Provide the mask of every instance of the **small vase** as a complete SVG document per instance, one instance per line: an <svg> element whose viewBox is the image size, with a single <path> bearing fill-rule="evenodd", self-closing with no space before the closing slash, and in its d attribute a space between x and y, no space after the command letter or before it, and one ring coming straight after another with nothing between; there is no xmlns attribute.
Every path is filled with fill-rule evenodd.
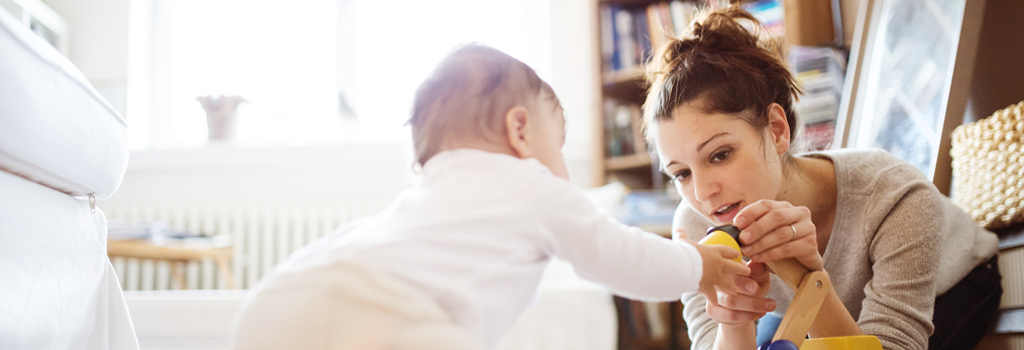
<svg viewBox="0 0 1024 350"><path fill-rule="evenodd" d="M197 97L197 101L201 104L207 115L208 139L212 141L231 140L235 138L237 133L238 105L243 102L247 102L245 99L237 95L225 96L221 95L216 97L208 96L201 96Z"/></svg>

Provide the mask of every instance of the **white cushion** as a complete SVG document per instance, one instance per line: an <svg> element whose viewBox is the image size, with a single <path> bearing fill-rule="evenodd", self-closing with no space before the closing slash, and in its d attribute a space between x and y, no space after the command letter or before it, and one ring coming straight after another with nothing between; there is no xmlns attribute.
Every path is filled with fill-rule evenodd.
<svg viewBox="0 0 1024 350"><path fill-rule="evenodd" d="M55 49L4 11L0 11L0 107L0 169L72 195L94 195L99 199L104 199L114 192L121 182L128 160L126 125L124 120L92 87L79 71Z"/></svg>
<svg viewBox="0 0 1024 350"><path fill-rule="evenodd" d="M0 350L15 349L138 349L127 307L114 271L106 255L106 223L101 211L92 214L89 204L23 178L0 171L0 188L3 194L0 198Z"/></svg>

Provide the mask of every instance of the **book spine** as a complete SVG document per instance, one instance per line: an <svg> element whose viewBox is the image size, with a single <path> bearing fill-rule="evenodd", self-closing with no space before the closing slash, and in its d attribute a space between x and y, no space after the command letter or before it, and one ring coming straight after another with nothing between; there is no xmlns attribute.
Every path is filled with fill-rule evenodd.
<svg viewBox="0 0 1024 350"><path fill-rule="evenodd" d="M637 66L635 34L635 27L632 14L628 10L622 9L617 9L614 14L614 18L616 33L616 52L618 52L619 62L619 70L626 71L630 71Z"/></svg>
<svg viewBox="0 0 1024 350"><path fill-rule="evenodd" d="M635 105L629 106L631 123L630 124L632 134L633 146L632 146L634 153L643 154L647 154L647 144L643 129L642 111L640 107Z"/></svg>
<svg viewBox="0 0 1024 350"><path fill-rule="evenodd" d="M605 156L610 158L640 153L646 153L646 145L640 127L640 109L638 105L626 103L607 97L603 102L603 112L605 145Z"/></svg>
<svg viewBox="0 0 1024 350"><path fill-rule="evenodd" d="M694 12L696 11L696 7L693 3L676 0L669 4L675 32L677 37L682 37L692 20Z"/></svg>
<svg viewBox="0 0 1024 350"><path fill-rule="evenodd" d="M649 340L650 328L644 304L646 303L639 301L631 300L629 307L631 315L631 324L634 336L641 339Z"/></svg>
<svg viewBox="0 0 1024 350"><path fill-rule="evenodd" d="M612 8L603 4L599 9L600 18L601 40L602 64L602 71L606 73L613 71L618 70L619 65L617 61L615 42L614 23L612 13Z"/></svg>
<svg viewBox="0 0 1024 350"><path fill-rule="evenodd" d="M668 2L662 2L657 4L658 14L660 18L661 22L661 26L662 34L665 38L672 38L676 37L674 29L674 25L672 17L671 12L670 6Z"/></svg>
<svg viewBox="0 0 1024 350"><path fill-rule="evenodd" d="M652 4L647 7L645 13L648 24L647 28L652 48L655 49L662 47L666 42L666 36L664 32L664 28L659 11L658 4Z"/></svg>
<svg viewBox="0 0 1024 350"><path fill-rule="evenodd" d="M635 32L637 43L637 64L640 65L646 64L649 60L652 48L651 41L650 29L647 18L646 10L641 9L633 12L635 25L634 34Z"/></svg>
<svg viewBox="0 0 1024 350"><path fill-rule="evenodd" d="M653 340L658 341L663 341L668 340L671 325L671 319L669 313L669 304L665 303L645 302L643 304L646 314L646 319L648 320L649 332L648 336Z"/></svg>

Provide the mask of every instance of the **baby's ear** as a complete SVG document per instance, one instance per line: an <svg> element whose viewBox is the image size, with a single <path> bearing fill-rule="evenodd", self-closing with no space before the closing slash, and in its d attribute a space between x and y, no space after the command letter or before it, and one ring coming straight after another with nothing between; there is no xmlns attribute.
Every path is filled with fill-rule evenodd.
<svg viewBox="0 0 1024 350"><path fill-rule="evenodd" d="M506 136L510 147L518 158L528 158L531 156L528 143L528 130L527 125L529 121L529 114L527 109L522 106L515 106L508 111L505 116Z"/></svg>

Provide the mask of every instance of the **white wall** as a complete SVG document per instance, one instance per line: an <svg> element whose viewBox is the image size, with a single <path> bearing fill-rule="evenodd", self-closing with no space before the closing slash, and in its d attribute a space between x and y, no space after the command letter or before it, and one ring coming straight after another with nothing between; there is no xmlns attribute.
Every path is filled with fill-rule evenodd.
<svg viewBox="0 0 1024 350"><path fill-rule="evenodd" d="M125 108L125 97L127 77L128 47L128 12L129 0L43 0L44 3L64 18L68 25L69 33L69 58L84 74L104 98L123 115Z"/></svg>
<svg viewBox="0 0 1024 350"><path fill-rule="evenodd" d="M150 150L133 152L123 182L117 192L106 202L120 207L135 204L149 206L193 204L199 206L227 203L246 203L279 202L283 204L318 202L328 203L367 200L385 204L413 183L411 159L399 145L346 145L336 146L289 148L241 148L228 146L178 150Z"/></svg>
<svg viewBox="0 0 1024 350"><path fill-rule="evenodd" d="M567 140L563 150L566 155L572 182L586 188L593 184L593 163L594 121L598 119L594 108L594 84L600 83L595 81L592 55L591 14L595 11L596 1L586 0L550 0L552 75L551 85L558 95L566 112L567 122Z"/></svg>

